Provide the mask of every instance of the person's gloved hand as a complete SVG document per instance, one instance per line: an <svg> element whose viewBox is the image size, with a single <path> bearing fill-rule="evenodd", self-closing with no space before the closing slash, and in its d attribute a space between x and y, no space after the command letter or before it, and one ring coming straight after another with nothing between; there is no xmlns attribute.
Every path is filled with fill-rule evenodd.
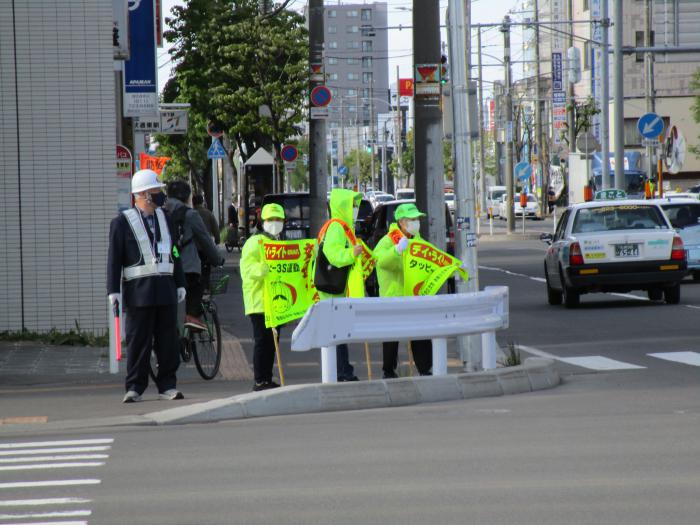
<svg viewBox="0 0 700 525"><path fill-rule="evenodd" d="M400 255L407 249L408 245L408 238L406 237L402 237L395 247L397 253Z"/></svg>
<svg viewBox="0 0 700 525"><path fill-rule="evenodd" d="M177 299L178 303L179 303L185 300L186 296L186 290L184 287L180 287L178 288L177 289Z"/></svg>
<svg viewBox="0 0 700 525"><path fill-rule="evenodd" d="M354 245L353 249L353 253L354 257L357 257L362 253L363 249L361 244L356 244L358 245Z"/></svg>
<svg viewBox="0 0 700 525"><path fill-rule="evenodd" d="M122 302L122 298L120 293L113 293L108 295L108 299L110 304L113 305L118 301L121 306Z"/></svg>

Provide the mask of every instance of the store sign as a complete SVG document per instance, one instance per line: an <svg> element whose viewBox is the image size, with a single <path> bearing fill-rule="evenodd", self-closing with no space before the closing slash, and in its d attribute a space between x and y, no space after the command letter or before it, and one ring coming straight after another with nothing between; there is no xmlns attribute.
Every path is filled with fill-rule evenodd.
<svg viewBox="0 0 700 525"><path fill-rule="evenodd" d="M158 108L156 46L155 23L154 3L150 1L129 2L129 27L130 59L124 64L124 93L123 112L125 117L148 116L158 116Z"/></svg>

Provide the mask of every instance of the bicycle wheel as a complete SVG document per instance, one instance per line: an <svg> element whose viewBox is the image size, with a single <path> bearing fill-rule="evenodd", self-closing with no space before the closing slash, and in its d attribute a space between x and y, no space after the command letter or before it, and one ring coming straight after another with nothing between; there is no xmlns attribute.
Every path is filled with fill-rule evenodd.
<svg viewBox="0 0 700 525"><path fill-rule="evenodd" d="M221 331L217 312L214 303L210 302L204 305L202 319L208 330L191 334L194 341L192 346L193 354L196 367L201 377L206 380L210 380L214 378L218 372L220 366L222 350Z"/></svg>
<svg viewBox="0 0 700 525"><path fill-rule="evenodd" d="M156 354L152 350L149 362L149 375L155 385L157 375L158 365Z"/></svg>

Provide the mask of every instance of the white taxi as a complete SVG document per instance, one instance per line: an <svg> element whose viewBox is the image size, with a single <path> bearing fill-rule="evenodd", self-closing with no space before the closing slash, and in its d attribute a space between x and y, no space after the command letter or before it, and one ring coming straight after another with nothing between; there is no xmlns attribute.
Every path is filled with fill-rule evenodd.
<svg viewBox="0 0 700 525"><path fill-rule="evenodd" d="M549 245L544 264L548 301L551 305L565 304L569 309L578 306L582 294L596 292L627 292L633 290L646 290L650 300L664 300L671 305L680 302L680 282L687 273L686 252L681 238L672 227L658 204L644 200L615 200L611 201L594 201L571 206L561 216L554 234L542 234L541 239Z"/></svg>

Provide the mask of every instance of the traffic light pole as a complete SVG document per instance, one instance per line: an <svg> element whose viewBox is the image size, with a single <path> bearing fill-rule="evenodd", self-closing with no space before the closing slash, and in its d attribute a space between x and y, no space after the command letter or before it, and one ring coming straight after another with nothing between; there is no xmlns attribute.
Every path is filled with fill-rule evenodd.
<svg viewBox="0 0 700 525"><path fill-rule="evenodd" d="M310 206L311 210L310 225L312 236L320 230L326 219L327 170L326 151L326 125L325 120L317 119L310 119L309 134L309 174ZM323 64L324 27L323 14L324 16L323 0L309 0L309 40L310 62L314 64ZM310 91L318 84L312 81L309 89Z"/></svg>

